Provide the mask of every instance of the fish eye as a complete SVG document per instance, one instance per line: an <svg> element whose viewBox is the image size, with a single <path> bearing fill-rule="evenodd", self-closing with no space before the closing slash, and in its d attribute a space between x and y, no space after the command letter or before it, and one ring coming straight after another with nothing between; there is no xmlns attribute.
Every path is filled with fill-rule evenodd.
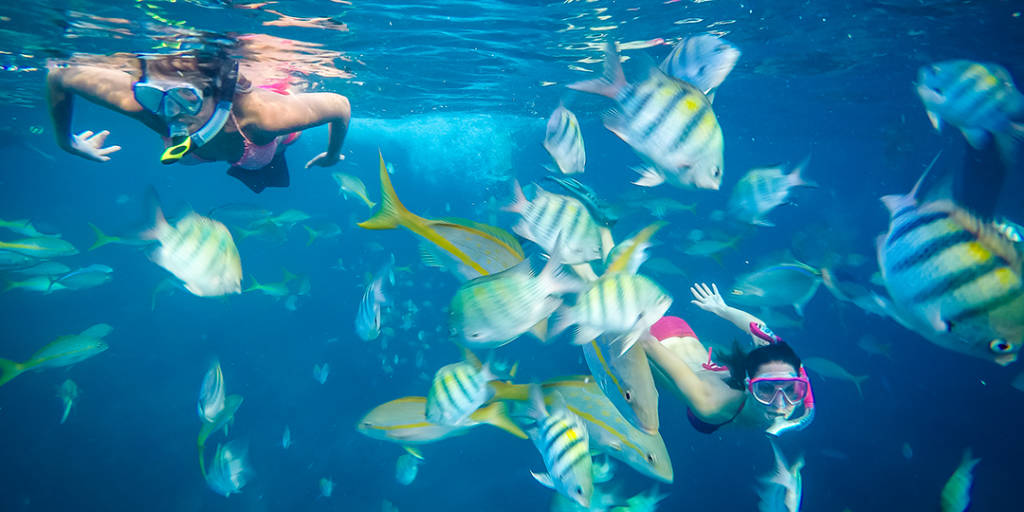
<svg viewBox="0 0 1024 512"><path fill-rule="evenodd" d="M624 397L627 402L631 402L632 400L632 396L630 391L628 390L627 389L624 393Z"/></svg>
<svg viewBox="0 0 1024 512"><path fill-rule="evenodd" d="M715 167L712 172L712 177L716 178L720 177L722 175L722 171L720 167Z"/></svg>
<svg viewBox="0 0 1024 512"><path fill-rule="evenodd" d="M1002 354L1010 352L1014 350L1014 347L1010 343L1005 340L997 339L990 342L989 346L992 351L996 353Z"/></svg>
<svg viewBox="0 0 1024 512"><path fill-rule="evenodd" d="M469 337L473 339L479 339L482 335L482 334L478 332L474 332L469 334Z"/></svg>
<svg viewBox="0 0 1024 512"><path fill-rule="evenodd" d="M583 490L581 486L577 486L574 490L574 492L578 495L582 496L583 494Z"/></svg>
<svg viewBox="0 0 1024 512"><path fill-rule="evenodd" d="M653 453L647 453L646 455L646 459L648 463L654 464L656 460L656 458Z"/></svg>

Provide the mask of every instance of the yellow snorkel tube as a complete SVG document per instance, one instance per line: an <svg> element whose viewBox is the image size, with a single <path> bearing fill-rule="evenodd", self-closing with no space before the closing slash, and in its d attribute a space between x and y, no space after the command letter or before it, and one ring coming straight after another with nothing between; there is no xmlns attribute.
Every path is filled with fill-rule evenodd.
<svg viewBox="0 0 1024 512"><path fill-rule="evenodd" d="M218 94L216 107L209 120L198 130L194 133L188 134L186 130L180 130L182 133L172 135L172 145L166 148L160 158L162 164L172 164L177 162L192 150L201 147L218 134L226 123L231 113L237 81L238 69L238 62L232 59L231 63L225 67L217 81ZM179 131L172 126L171 132Z"/></svg>

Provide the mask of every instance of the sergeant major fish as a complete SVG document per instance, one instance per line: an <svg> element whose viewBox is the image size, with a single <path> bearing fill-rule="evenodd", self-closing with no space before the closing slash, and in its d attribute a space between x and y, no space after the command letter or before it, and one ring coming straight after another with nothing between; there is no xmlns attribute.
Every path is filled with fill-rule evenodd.
<svg viewBox="0 0 1024 512"><path fill-rule="evenodd" d="M490 369L489 364L484 364L482 368L477 368L468 362L463 361L444 366L436 372L427 396L426 417L431 422L444 425L461 425L474 412L493 396L494 392L486 383L496 378Z"/></svg>
<svg viewBox="0 0 1024 512"><path fill-rule="evenodd" d="M514 202L504 209L521 215L520 221L513 227L513 231L523 237L534 242L550 254L555 250L556 240L560 240L560 254L564 263L571 265L583 263L600 258L602 241L599 227L586 207L577 198L551 193L537 186L533 200L528 200L517 180L514 184Z"/></svg>
<svg viewBox="0 0 1024 512"><path fill-rule="evenodd" d="M584 172L586 161L586 155L579 124L575 115L560 104L557 109L552 113L547 123L544 144L545 148L555 161L559 171L563 174L576 174Z"/></svg>
<svg viewBox="0 0 1024 512"><path fill-rule="evenodd" d="M568 497L583 507L588 507L593 493L592 466L588 432L581 419L566 408L563 402L557 400L550 412L545 405L542 391L539 385L532 385L530 389L531 408L529 414L536 424L527 432L543 458L548 473L531 472L534 478L543 485Z"/></svg>
<svg viewBox="0 0 1024 512"><path fill-rule="evenodd" d="M753 169L741 178L734 188L728 204L729 213L733 218L748 224L770 227L775 225L764 217L777 207L787 203L793 187L817 187L815 183L802 178L801 173L806 167L809 159L806 159L788 173L784 173L782 167Z"/></svg>
<svg viewBox="0 0 1024 512"><path fill-rule="evenodd" d="M691 84L713 100L715 91L728 75L741 55L740 49L722 38L709 34L702 34L680 40L659 67L667 74Z"/></svg>

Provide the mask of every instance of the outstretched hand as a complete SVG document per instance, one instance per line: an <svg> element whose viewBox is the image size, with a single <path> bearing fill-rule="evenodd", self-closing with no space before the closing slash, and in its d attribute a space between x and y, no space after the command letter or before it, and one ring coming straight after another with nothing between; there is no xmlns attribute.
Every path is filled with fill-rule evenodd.
<svg viewBox="0 0 1024 512"><path fill-rule="evenodd" d="M723 311L728 307L722 298L714 282L710 288L704 283L695 283L690 289L695 299L690 302L706 311L718 314Z"/></svg>
<svg viewBox="0 0 1024 512"><path fill-rule="evenodd" d="M78 155L91 160L99 162L105 162L110 160L109 154L121 150L121 147L116 145L107 147L104 147L105 140L110 133L107 129L97 133L87 130L72 136L71 145L73 149Z"/></svg>
<svg viewBox="0 0 1024 512"><path fill-rule="evenodd" d="M307 162L304 167L307 169L313 166L328 167L332 166L345 158L344 155L340 154L334 158L329 157L328 152L323 152Z"/></svg>

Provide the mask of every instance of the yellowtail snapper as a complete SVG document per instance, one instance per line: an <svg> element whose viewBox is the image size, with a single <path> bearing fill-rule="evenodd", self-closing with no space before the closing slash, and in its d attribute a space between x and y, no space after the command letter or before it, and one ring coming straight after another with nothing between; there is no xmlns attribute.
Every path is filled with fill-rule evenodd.
<svg viewBox="0 0 1024 512"><path fill-rule="evenodd" d="M450 437L464 434L474 427L486 423L506 431L515 436L524 439L528 437L525 432L508 417L506 405L502 402L494 402L474 412L464 424L459 426L440 425L426 420L426 397L411 396L401 398L384 403L371 410L357 423L356 428L359 432L371 438L398 443L406 447L432 443Z"/></svg>
<svg viewBox="0 0 1024 512"><path fill-rule="evenodd" d="M95 325L76 335L62 336L38 350L27 361L20 363L5 359L0 359L0 387L26 371L69 366L90 358L106 351L109 347L103 339L114 329L110 326L102 323Z"/></svg>

